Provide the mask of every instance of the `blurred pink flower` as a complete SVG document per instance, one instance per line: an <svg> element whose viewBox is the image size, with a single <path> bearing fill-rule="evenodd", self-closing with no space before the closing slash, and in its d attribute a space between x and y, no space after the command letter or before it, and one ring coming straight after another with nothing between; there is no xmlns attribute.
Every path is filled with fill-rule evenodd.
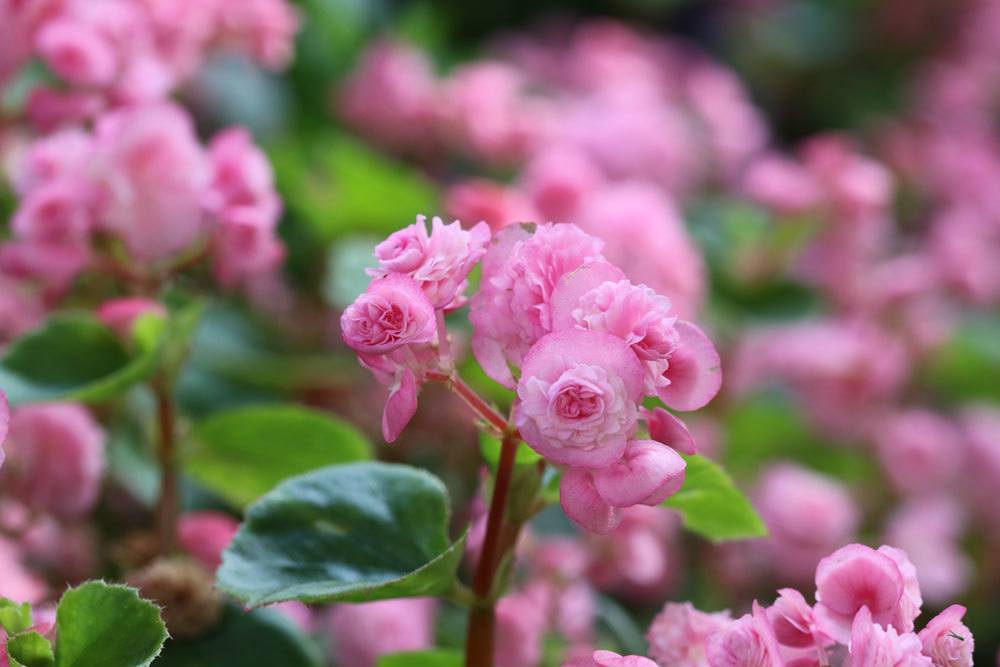
<svg viewBox="0 0 1000 667"><path fill-rule="evenodd" d="M913 494L933 492L952 481L962 466L962 451L959 431L946 419L928 410L910 409L890 416L877 427L875 437L883 469L896 487L904 492Z"/></svg>
<svg viewBox="0 0 1000 667"><path fill-rule="evenodd" d="M731 623L708 638L706 649L707 662L710 667L783 667L784 663L781 656L779 647L764 609L755 601L752 612Z"/></svg>
<svg viewBox="0 0 1000 667"><path fill-rule="evenodd" d="M595 164L581 151L569 145L554 145L543 149L533 155L523 168L519 177L519 186L539 214L539 222L572 222L579 218L585 200L589 193L602 186L603 176Z"/></svg>
<svg viewBox="0 0 1000 667"><path fill-rule="evenodd" d="M103 86L109 84L118 71L117 55L112 44L92 26L69 19L58 19L46 23L39 32L36 39L39 52L47 65L56 75L71 84L81 86Z"/></svg>
<svg viewBox="0 0 1000 667"><path fill-rule="evenodd" d="M678 667L706 667L710 664L707 655L707 647L710 637L725 630L735 622L728 612L707 613L697 610L689 603L677 603L669 602L654 619L647 633L650 656L660 664Z"/></svg>
<svg viewBox="0 0 1000 667"><path fill-rule="evenodd" d="M133 326L139 317L149 314L164 318L168 315L163 305L156 301L145 297L123 297L106 301L99 306L96 312L97 317L104 325L113 330L118 337L124 340L131 339Z"/></svg>
<svg viewBox="0 0 1000 667"><path fill-rule="evenodd" d="M961 539L967 520L964 509L956 497L940 496L923 496L908 500L897 507L887 522L885 542L898 546L906 552L916 567L921 591L928 602L937 605L944 604L967 588L973 572L973 562L962 550Z"/></svg>
<svg viewBox="0 0 1000 667"><path fill-rule="evenodd" d="M177 538L180 546L211 572L215 572L221 563L223 551L227 548L239 528L239 522L228 514L215 511L197 511L184 513L179 519L177 529Z"/></svg>
<svg viewBox="0 0 1000 667"><path fill-rule="evenodd" d="M893 626L885 626L874 620L871 612L867 606L862 606L854 618L850 635L849 648L851 667L881 667L888 665L903 667L933 667L932 661L921 653L921 641L911 632L899 633Z"/></svg>
<svg viewBox="0 0 1000 667"><path fill-rule="evenodd" d="M462 182L452 186L446 191L444 207L450 216L463 221L467 225L482 221L487 223L494 232L510 224L529 222L536 220L537 216L530 203L520 191L498 183L484 179L475 179Z"/></svg>
<svg viewBox="0 0 1000 667"><path fill-rule="evenodd" d="M433 644L433 622L436 604L431 598L404 598L355 604L340 604L333 607L328 617L328 631L331 644L331 651L338 664L344 667L374 667L379 657L391 653L430 648Z"/></svg>
<svg viewBox="0 0 1000 667"><path fill-rule="evenodd" d="M542 657L542 639L547 625L546 606L529 590L525 592L515 592L500 599L496 606L496 635L494 658L497 667L537 667Z"/></svg>

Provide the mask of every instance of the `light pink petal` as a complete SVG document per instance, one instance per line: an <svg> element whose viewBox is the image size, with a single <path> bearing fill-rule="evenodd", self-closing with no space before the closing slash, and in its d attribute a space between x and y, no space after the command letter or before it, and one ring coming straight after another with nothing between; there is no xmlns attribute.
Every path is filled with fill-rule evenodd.
<svg viewBox="0 0 1000 667"><path fill-rule="evenodd" d="M697 443L684 422L663 408L657 408L650 410L643 408L639 410L647 422L650 438L671 447L684 454L693 455L697 453Z"/></svg>
<svg viewBox="0 0 1000 667"><path fill-rule="evenodd" d="M388 442L393 443L415 414L417 406L417 390L415 378L411 370L404 369L398 385L390 394L385 404L382 419L383 438Z"/></svg>
<svg viewBox="0 0 1000 667"><path fill-rule="evenodd" d="M5 455L2 446L6 439L9 428L10 419L8 402L6 396L2 390L0 390L0 466L2 466Z"/></svg>
<svg viewBox="0 0 1000 667"><path fill-rule="evenodd" d="M684 411L696 410L707 404L719 391L722 381L721 361L713 342L695 325L686 321L679 321L674 325L680 337L680 345L671 355L669 361L670 365L665 374L671 384L659 390L659 396L669 407Z"/></svg>
<svg viewBox="0 0 1000 667"><path fill-rule="evenodd" d="M497 339L479 335L474 331L471 343L473 354L485 373L491 378L508 389L515 389L516 381L507 362L503 347Z"/></svg>
<svg viewBox="0 0 1000 667"><path fill-rule="evenodd" d="M594 485L601 497L609 504L616 507L628 507L638 504L655 505L679 490L683 484L686 462L671 448L653 440L638 440L630 442L620 462L593 472Z"/></svg>
<svg viewBox="0 0 1000 667"><path fill-rule="evenodd" d="M582 528L593 533L605 534L617 527L621 520L620 511L603 500L596 490L589 471L584 469L571 467L564 471L560 484L560 503L567 517Z"/></svg>
<svg viewBox="0 0 1000 667"><path fill-rule="evenodd" d="M584 265L564 275L556 285L551 298L552 329L556 331L567 328L573 328L576 324L573 313L579 306L581 298L588 292L606 282L617 282L625 279L625 274L617 267L607 261L597 260Z"/></svg>

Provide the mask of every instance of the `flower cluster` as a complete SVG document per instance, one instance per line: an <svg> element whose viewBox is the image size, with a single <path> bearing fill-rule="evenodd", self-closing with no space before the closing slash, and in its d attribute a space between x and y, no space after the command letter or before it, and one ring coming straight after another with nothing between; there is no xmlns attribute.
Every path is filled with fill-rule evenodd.
<svg viewBox="0 0 1000 667"><path fill-rule="evenodd" d="M471 298L472 350L488 376L517 392L513 420L523 441L551 462L565 467L560 488L563 508L574 521L594 532L609 532L620 522L622 508L639 504L656 505L681 488L686 463L676 450L693 455L695 443L683 423L664 409L644 410L641 399L656 396L673 409L694 410L709 402L721 384L720 360L709 338L696 326L673 315L670 300L644 285L634 284L602 255L603 242L571 224L511 226L497 233L487 252L488 226L482 222L468 232L435 219L430 235L421 218L416 224L390 236L374 250L378 265L368 290L343 312L340 325L344 340L391 391L382 419L385 438L392 441L416 410L416 387L434 372L450 373L443 313L464 303L464 286L471 267L482 257L481 289ZM646 421L649 438L639 437L639 421Z"/></svg>
<svg viewBox="0 0 1000 667"><path fill-rule="evenodd" d="M962 621L966 609L953 604L929 622L918 634L914 626L923 601L914 566L903 551L886 545L876 549L858 544L845 546L822 560L815 571L816 601L812 606L798 590L783 588L772 606L766 608L755 602L751 613L734 620L728 612L704 613L687 604L668 603L652 623L647 634L651 657L660 664L681 667L732 667L756 665L835 665L845 650L851 666L906 665L912 667L968 667L972 665L973 637Z"/></svg>

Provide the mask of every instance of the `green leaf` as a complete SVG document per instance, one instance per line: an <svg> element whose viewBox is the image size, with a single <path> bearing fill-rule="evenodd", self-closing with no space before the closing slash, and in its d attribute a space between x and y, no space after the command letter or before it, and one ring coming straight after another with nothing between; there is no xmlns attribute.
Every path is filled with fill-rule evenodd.
<svg viewBox="0 0 1000 667"><path fill-rule="evenodd" d="M6 648L11 667L51 667L54 663L54 656L50 642L39 633L33 631L28 633L20 634L8 640Z"/></svg>
<svg viewBox="0 0 1000 667"><path fill-rule="evenodd" d="M161 655L156 661L156 667L244 667L252 665L267 665L273 667L321 667L326 664L319 651L288 617L274 610L260 609L246 613L235 605L227 605L219 624L206 635L194 639L182 640L173 640L167 643Z"/></svg>
<svg viewBox="0 0 1000 667"><path fill-rule="evenodd" d="M31 606L27 603L17 603L6 598L0 598L0 626L9 635L17 634L30 628L33 623Z"/></svg>
<svg viewBox="0 0 1000 667"><path fill-rule="evenodd" d="M396 653L383 656L376 662L376 667L461 667L464 663L463 655L459 651L442 649Z"/></svg>
<svg viewBox="0 0 1000 667"><path fill-rule="evenodd" d="M680 491L665 501L663 505L679 511L688 529L714 542L752 538L766 535L766 528L748 500L719 465L702 456L683 456L687 464L684 484Z"/></svg>
<svg viewBox="0 0 1000 667"><path fill-rule="evenodd" d="M995 402L1000 401L1000 384L995 380L1000 374L1000 315L981 315L976 317L969 317L962 321L953 337L932 355L928 355L927 365L922 378L925 386L932 388L936 396L949 403L957 403L986 400Z"/></svg>
<svg viewBox="0 0 1000 667"><path fill-rule="evenodd" d="M66 313L53 316L40 327L12 343L0 363L0 382L12 404L61 400L102 401L116 396L132 385L150 376L155 369L165 323L160 318L141 318L134 332L134 349L128 350L110 330L89 314Z"/></svg>
<svg viewBox="0 0 1000 667"><path fill-rule="evenodd" d="M464 537L449 545L447 530L450 510L447 492L441 480L421 470L407 466L373 462L364 462L329 467L286 481L249 507L244 523L224 555L218 574L218 587L253 607L293 599L309 602L358 601L443 594L450 590L463 552Z"/></svg>
<svg viewBox="0 0 1000 667"><path fill-rule="evenodd" d="M92 581L66 591L60 600L57 611L56 667L145 667L155 659L168 635L156 605L139 597L137 590L124 586L107 584L100 581Z"/></svg>
<svg viewBox="0 0 1000 667"><path fill-rule="evenodd" d="M325 466L362 460L371 458L371 448L365 437L349 424L327 414L291 405L273 405L238 408L215 414L196 425L193 436L195 446L187 460L187 471L196 480L236 505L243 506L254 500L285 479Z"/></svg>

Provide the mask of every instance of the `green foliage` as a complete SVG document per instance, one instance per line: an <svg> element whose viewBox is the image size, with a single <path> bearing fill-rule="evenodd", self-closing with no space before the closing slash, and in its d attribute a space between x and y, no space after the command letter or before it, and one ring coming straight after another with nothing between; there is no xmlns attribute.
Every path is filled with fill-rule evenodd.
<svg viewBox="0 0 1000 667"><path fill-rule="evenodd" d="M29 603L17 603L6 598L0 598L0 627L9 635L17 634L26 630L32 625L32 612Z"/></svg>
<svg viewBox="0 0 1000 667"><path fill-rule="evenodd" d="M187 472L196 480L235 505L242 506L262 495L287 478L329 465L371 458L371 448L365 437L350 424L327 414L291 405L271 405L236 408L215 414L196 425L193 433L194 447L185 460Z"/></svg>
<svg viewBox="0 0 1000 667"><path fill-rule="evenodd" d="M33 631L15 636L8 641L6 647L11 667L50 667L55 664L55 659L50 642L39 633Z"/></svg>
<svg viewBox="0 0 1000 667"><path fill-rule="evenodd" d="M140 598L136 590L125 586L107 584L100 581L92 581L65 591L57 608L55 667L144 667L152 662L159 653L168 635L156 605Z"/></svg>
<svg viewBox="0 0 1000 667"><path fill-rule="evenodd" d="M441 481L428 473L408 466L371 462L362 462L329 467L285 481L250 507L245 521L225 554L218 575L219 587L252 607L293 599L309 602L357 601L444 594L453 587L455 573L463 552L464 538L450 544L447 532L450 511L447 491Z"/></svg>
<svg viewBox="0 0 1000 667"><path fill-rule="evenodd" d="M95 402L113 398L132 385L150 376L156 367L165 327L163 319L152 317L141 318L136 324L131 349L122 344L112 332L91 315L80 313L64 313L53 316L41 326L11 344L0 362L0 381L12 405L59 400L72 400Z"/></svg>
<svg viewBox="0 0 1000 667"><path fill-rule="evenodd" d="M1000 316L993 315L967 319L961 323L955 336L944 347L928 357L928 366L924 374L924 383L945 401L960 402L971 400L989 400L1000 403L1000 383L996 382L1000 374Z"/></svg>
<svg viewBox="0 0 1000 667"><path fill-rule="evenodd" d="M664 506L677 510L681 514L686 528L714 542L752 538L766 535L766 528L748 500L719 465L702 456L684 456L687 465L684 485L679 492L664 502Z"/></svg>
<svg viewBox="0 0 1000 667"><path fill-rule="evenodd" d="M155 663L157 667L210 667L261 665L288 667L321 667L325 662L317 649L286 616L273 610L261 609L245 612L234 605L227 605L219 624L206 635L194 639L169 641L165 646L162 654Z"/></svg>
<svg viewBox="0 0 1000 667"><path fill-rule="evenodd" d="M438 649L432 650L397 653L384 656L378 660L376 667L461 667L464 663L463 655L459 651Z"/></svg>

